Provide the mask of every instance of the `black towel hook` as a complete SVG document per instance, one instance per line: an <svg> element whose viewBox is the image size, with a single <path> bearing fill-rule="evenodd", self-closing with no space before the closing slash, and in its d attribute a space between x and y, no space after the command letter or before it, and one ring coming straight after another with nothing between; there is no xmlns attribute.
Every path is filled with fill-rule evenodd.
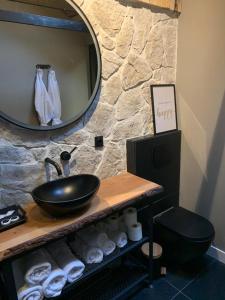
<svg viewBox="0 0 225 300"><path fill-rule="evenodd" d="M50 69L51 67L51 65L45 64L37 64L36 67L36 69Z"/></svg>

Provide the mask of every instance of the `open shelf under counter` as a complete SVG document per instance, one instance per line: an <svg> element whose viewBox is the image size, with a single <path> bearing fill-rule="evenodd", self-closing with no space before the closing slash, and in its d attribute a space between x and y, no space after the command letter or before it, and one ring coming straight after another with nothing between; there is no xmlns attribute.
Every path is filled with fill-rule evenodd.
<svg viewBox="0 0 225 300"><path fill-rule="evenodd" d="M127 245L125 247L121 248L116 248L116 249L111 255L105 256L103 261L100 263L96 264L86 265L86 267L82 277L79 278L76 282L69 284L66 285L63 290L61 295L57 297L50 299L66 299L66 295L73 289L76 294L76 287L81 284L84 280L88 280L89 278L93 276L99 271L103 269L108 265L118 258L141 246L141 245L149 240L150 239L146 236L139 241L135 242L129 241Z"/></svg>

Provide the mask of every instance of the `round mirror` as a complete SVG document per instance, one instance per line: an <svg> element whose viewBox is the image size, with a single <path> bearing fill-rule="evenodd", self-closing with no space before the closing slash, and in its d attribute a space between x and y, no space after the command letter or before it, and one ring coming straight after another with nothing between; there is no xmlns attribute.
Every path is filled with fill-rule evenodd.
<svg viewBox="0 0 225 300"><path fill-rule="evenodd" d="M63 127L79 119L89 107L94 99L100 82L101 72L101 62L98 42L90 24L81 10L70 1L46 0L0 0L1 5L0 14L0 34L1 38L0 49L0 116L8 121L25 128L36 130L51 130Z"/></svg>

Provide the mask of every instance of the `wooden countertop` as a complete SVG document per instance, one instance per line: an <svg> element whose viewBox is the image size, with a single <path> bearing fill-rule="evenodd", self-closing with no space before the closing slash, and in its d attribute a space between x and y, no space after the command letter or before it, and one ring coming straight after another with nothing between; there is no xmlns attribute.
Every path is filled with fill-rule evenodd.
<svg viewBox="0 0 225 300"><path fill-rule="evenodd" d="M10 257L44 244L48 241L64 236L80 228L84 225L93 222L100 218L105 217L114 212L126 206L133 204L135 200L139 200L144 197L153 195L162 191L162 187L154 183L138 177L129 173L126 173L108 178L101 181L100 189L92 201L90 207L81 214L81 213L67 217L58 219L51 217L46 214L34 203L30 204L25 207L28 219L26 223L4 232L0 233L0 262Z"/></svg>

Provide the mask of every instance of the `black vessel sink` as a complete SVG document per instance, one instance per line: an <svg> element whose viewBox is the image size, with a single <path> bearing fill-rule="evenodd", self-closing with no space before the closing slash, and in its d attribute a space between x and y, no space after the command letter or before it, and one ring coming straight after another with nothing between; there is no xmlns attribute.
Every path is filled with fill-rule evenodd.
<svg viewBox="0 0 225 300"><path fill-rule="evenodd" d="M50 214L54 216L61 216L72 213L83 208L89 204L91 200L98 190L100 185L100 181L97 176L86 174L77 175L48 182L34 189L32 193L32 196L35 202L44 210Z"/></svg>

